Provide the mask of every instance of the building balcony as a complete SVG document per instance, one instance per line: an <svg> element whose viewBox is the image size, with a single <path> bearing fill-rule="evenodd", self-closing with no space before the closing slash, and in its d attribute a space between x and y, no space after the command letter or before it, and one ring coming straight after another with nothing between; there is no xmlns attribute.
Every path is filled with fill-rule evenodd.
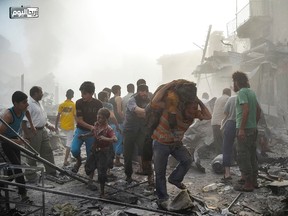
<svg viewBox="0 0 288 216"><path fill-rule="evenodd" d="M270 32L270 26L272 19L271 15L270 14L269 1L267 0L254 0L256 1L251 0L248 4L237 13L236 18L237 34L239 38L247 38L254 39L267 36Z"/></svg>

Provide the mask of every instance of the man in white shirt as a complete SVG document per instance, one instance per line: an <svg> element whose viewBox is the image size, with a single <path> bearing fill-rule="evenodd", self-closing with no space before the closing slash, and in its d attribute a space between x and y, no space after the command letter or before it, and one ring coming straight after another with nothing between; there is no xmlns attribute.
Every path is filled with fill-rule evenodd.
<svg viewBox="0 0 288 216"><path fill-rule="evenodd" d="M231 95L231 89L227 88L225 88L224 90L223 88L222 96L217 99L214 106L212 116L211 123L213 132L214 144L214 145L217 155L222 153L222 148L223 138L221 130L220 131L221 126L221 122L225 117L224 111L224 107L227 101Z"/></svg>
<svg viewBox="0 0 288 216"><path fill-rule="evenodd" d="M46 113L43 108L40 102L43 96L43 92L41 87L37 86L33 86L30 90L30 94L28 110L29 110L34 127L36 128L36 132L34 134L29 123L25 117L22 123L22 128L24 133L24 137L30 141L30 145L39 153L41 157L54 164L54 157L50 143L47 130L46 131L45 127L52 131L56 131L53 125L49 124ZM37 182L37 174L26 171L25 174L27 180L31 182ZM52 175L56 175L56 170L49 166L44 163L46 173ZM28 158L27 163L31 166L37 166L36 161Z"/></svg>

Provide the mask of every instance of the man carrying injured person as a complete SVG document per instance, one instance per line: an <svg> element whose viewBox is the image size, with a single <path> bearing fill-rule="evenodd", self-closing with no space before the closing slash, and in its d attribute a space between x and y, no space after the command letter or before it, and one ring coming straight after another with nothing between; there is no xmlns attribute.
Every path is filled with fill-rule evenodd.
<svg viewBox="0 0 288 216"><path fill-rule="evenodd" d="M203 119L207 120L211 119L211 115L207 107L196 97L197 89L195 83L184 80L175 80L163 86L155 95L151 102L151 108L157 110L163 110L158 125L154 131L152 137L153 141L154 163L156 178L156 193L158 197L158 204L163 207L168 202L169 196L167 192L166 179L166 169L169 155L172 155L179 163L168 178L168 182L174 185L180 189L185 189L186 187L182 182L192 163L192 158L189 152L181 141L185 132L193 122L194 118ZM199 106L201 110L197 110Z"/></svg>

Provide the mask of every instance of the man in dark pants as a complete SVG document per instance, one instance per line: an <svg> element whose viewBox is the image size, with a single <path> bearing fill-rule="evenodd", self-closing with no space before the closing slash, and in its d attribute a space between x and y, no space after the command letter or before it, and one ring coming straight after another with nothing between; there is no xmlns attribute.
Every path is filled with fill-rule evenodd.
<svg viewBox="0 0 288 216"><path fill-rule="evenodd" d="M27 99L27 95L20 91L16 91L12 96L13 107L6 110L3 116L3 120L12 128L9 128L3 123L0 124L0 134L1 134L10 139L19 145L23 145L24 144L22 140L18 138L17 134L15 132L19 132L22 121L25 115L25 113L31 123L31 118L29 113L27 110L28 104ZM12 164L17 165L21 165L20 150L12 146L3 140L2 144L2 148L5 155ZM22 201L27 201L30 199L27 195L27 191L25 187L20 187L18 192L21 197ZM13 174L14 170L14 175L23 174L21 169L16 169L10 170L9 168L8 173L9 176ZM16 183L25 184L25 180L24 175L20 175L15 178Z"/></svg>
<svg viewBox="0 0 288 216"><path fill-rule="evenodd" d="M144 85L139 85L137 88L137 93L129 99L127 106L124 124L124 131L123 129L124 137L124 164L126 177L126 181L131 184L132 180L132 175L133 171L132 166L132 160L135 147L138 147L138 155L142 155L143 146L145 139L146 134L145 121L145 108L149 102L148 95L148 86Z"/></svg>
<svg viewBox="0 0 288 216"><path fill-rule="evenodd" d="M238 191L244 191L249 192L253 191L256 186L257 188L258 164L256 154L257 125L260 118L261 111L255 94L250 88L247 75L245 73L236 71L232 76L233 81L234 85L234 91L238 93L236 100L236 125L237 147L237 151L238 163L242 176L242 180L245 185L237 185L233 188Z"/></svg>

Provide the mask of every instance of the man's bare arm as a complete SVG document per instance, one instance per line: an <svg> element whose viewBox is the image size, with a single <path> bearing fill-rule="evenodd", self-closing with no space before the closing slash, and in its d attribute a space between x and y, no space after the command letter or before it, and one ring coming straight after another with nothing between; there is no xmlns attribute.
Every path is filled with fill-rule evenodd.
<svg viewBox="0 0 288 216"><path fill-rule="evenodd" d="M78 116L80 117L76 117L77 123L78 124L83 127L87 129L87 130L91 130L91 132L94 128L94 126L89 124L84 121L82 116Z"/></svg>

